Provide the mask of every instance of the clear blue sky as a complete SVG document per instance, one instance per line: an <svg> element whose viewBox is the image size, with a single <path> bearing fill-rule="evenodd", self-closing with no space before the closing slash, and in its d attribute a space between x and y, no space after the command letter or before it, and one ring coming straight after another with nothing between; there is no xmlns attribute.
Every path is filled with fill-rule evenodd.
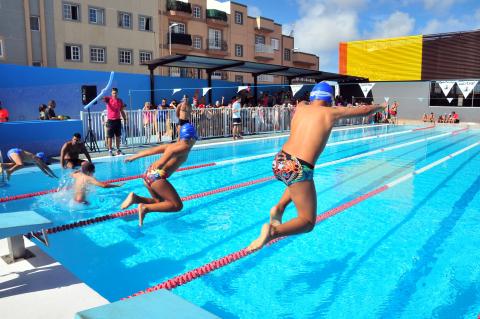
<svg viewBox="0 0 480 319"><path fill-rule="evenodd" d="M249 14L254 16L259 15L273 19L284 26L284 33L289 33L292 28L295 39L295 46L302 51L314 53L320 56L320 70L338 72L338 42L345 41L392 37L409 35L438 33L480 29L480 0L474 0L259 0L235 0L249 7Z"/></svg>

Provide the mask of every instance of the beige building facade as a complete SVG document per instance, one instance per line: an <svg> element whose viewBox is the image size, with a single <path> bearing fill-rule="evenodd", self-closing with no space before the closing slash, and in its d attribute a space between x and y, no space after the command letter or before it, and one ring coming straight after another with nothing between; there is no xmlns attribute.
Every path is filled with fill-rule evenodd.
<svg viewBox="0 0 480 319"><path fill-rule="evenodd" d="M100 70L147 74L147 68L140 64L151 59L172 54L187 54L256 62L319 70L319 60L317 56L295 50L293 38L282 34L282 26L269 18L248 16L248 6L234 2L222 2L214 0L59 0L21 0L15 2L0 0L5 10L0 10L0 59L0 63L8 63L89 70ZM206 77L202 71L190 69L160 68L156 74L187 77ZM253 77L249 74L226 72L216 72L212 78L247 83L253 82ZM283 78L270 75L260 75L258 83L283 83ZM12 32L17 32L10 41ZM2 28L7 33L2 35Z"/></svg>

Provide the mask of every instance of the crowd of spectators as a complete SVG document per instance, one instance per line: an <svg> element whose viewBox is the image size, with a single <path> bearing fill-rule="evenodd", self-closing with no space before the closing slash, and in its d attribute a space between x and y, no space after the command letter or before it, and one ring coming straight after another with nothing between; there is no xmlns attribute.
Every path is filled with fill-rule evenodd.
<svg viewBox="0 0 480 319"><path fill-rule="evenodd" d="M422 117L422 121L424 122L428 122L435 123L435 122L440 123L460 123L459 114L454 111L452 111L449 115L448 113L440 114L437 119L435 115L432 111L430 114L424 113Z"/></svg>

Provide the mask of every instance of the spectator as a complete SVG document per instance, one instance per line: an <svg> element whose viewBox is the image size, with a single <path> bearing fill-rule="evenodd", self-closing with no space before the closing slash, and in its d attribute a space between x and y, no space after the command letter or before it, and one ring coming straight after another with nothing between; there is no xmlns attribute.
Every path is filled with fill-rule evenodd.
<svg viewBox="0 0 480 319"><path fill-rule="evenodd" d="M55 113L56 104L55 100L51 100L48 102L48 106L46 111L47 119L50 120L57 120L57 117Z"/></svg>
<svg viewBox="0 0 480 319"><path fill-rule="evenodd" d="M120 149L121 135L122 128L122 124L121 117L127 125L127 117L125 111L125 105L122 100L118 96L118 88L112 88L111 97L104 97L104 102L106 103L107 115L107 147L110 155L114 156L112 148L112 140L114 136L117 149L116 155L120 155L123 153Z"/></svg>
<svg viewBox="0 0 480 319"><path fill-rule="evenodd" d="M435 116L433 112L431 112L428 118L428 121L432 123L435 123Z"/></svg>
<svg viewBox="0 0 480 319"><path fill-rule="evenodd" d="M427 122L429 119L428 115L425 113L424 113L422 117L422 121L425 122Z"/></svg>
<svg viewBox="0 0 480 319"><path fill-rule="evenodd" d="M155 120L154 121L155 114L154 114L151 102L146 102L144 103L143 112L143 124L145 132L146 140L146 144L149 144L152 133L152 131Z"/></svg>
<svg viewBox="0 0 480 319"><path fill-rule="evenodd" d="M391 123L396 124L397 124L397 119L398 109L399 103L396 101L395 100L393 104L389 111L390 115Z"/></svg>
<svg viewBox="0 0 480 319"><path fill-rule="evenodd" d="M232 130L233 138L234 140L243 138L240 134L241 122L241 97L239 96L238 95L236 99L232 105Z"/></svg>
<svg viewBox="0 0 480 319"><path fill-rule="evenodd" d="M170 124L171 125L172 135L172 141L176 139L177 135L177 127L179 123L179 120L177 114L176 115L177 101L173 99L169 106L169 109L174 110L170 112L171 117Z"/></svg>
<svg viewBox="0 0 480 319"><path fill-rule="evenodd" d="M459 117L457 113L454 111L452 111L450 118L450 123L459 123L460 121L459 122Z"/></svg>
<svg viewBox="0 0 480 319"><path fill-rule="evenodd" d="M48 117L46 112L47 110L47 105L43 104L40 104L39 109L39 119L42 120L48 120Z"/></svg>
<svg viewBox="0 0 480 319"><path fill-rule="evenodd" d="M8 110L2 107L2 103L0 100L0 122L8 122L9 120L9 114Z"/></svg>
<svg viewBox="0 0 480 319"><path fill-rule="evenodd" d="M79 154L84 154L87 159L90 163L92 162L88 151L84 144L81 140L81 136L80 133L75 133L70 141L66 142L63 146L61 150L60 159L60 163L62 167L67 168L73 168L77 166L81 166L84 160L79 159Z"/></svg>

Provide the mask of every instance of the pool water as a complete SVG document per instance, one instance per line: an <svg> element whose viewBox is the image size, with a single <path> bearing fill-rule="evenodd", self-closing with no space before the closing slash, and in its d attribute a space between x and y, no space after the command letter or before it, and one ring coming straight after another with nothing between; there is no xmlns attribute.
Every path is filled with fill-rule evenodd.
<svg viewBox="0 0 480 319"><path fill-rule="evenodd" d="M176 294L223 318L476 318L480 310L480 235L478 231L480 199L480 146L474 148L400 184L368 199L318 224L311 233L288 238L173 290ZM269 209L281 196L285 186L275 180L184 202L184 210L179 213L153 213L146 216L144 228L139 228L136 216L117 219L50 235L50 246L42 248L108 300L115 301L243 248L258 236L261 225L267 221ZM317 165L383 148L418 141L398 148L319 169L314 174L320 214L453 153L480 140L480 131L473 130L435 137L460 128L447 126L413 132L409 126L379 126L333 132L327 147ZM241 161L245 158L278 151L287 138L281 137L257 141L197 147L184 166L241 159L237 162L175 173L170 179L182 197L270 176L272 157ZM90 206L71 205L69 190L44 196L0 204L0 212L34 209L58 225L120 211L119 206L130 191L148 196L141 180L137 178L116 189L96 189L89 194ZM9 186L0 188L0 197L54 188L59 184L32 169L13 176ZM154 158L147 158L126 165L120 158L97 160L97 176L100 180L140 174ZM286 210L285 221L296 215L293 205ZM381 138L357 140L374 134L387 134ZM63 183L68 183L68 172L63 172ZM352 143L334 144L354 139Z"/></svg>

